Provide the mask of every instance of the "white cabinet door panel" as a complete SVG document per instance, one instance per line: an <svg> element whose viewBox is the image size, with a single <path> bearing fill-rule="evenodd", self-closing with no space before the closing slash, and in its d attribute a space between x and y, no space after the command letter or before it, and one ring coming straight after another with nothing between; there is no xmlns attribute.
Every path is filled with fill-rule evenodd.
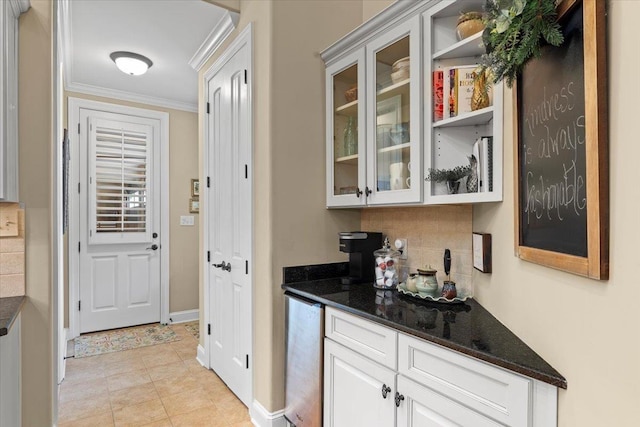
<svg viewBox="0 0 640 427"><path fill-rule="evenodd" d="M399 374L397 381L398 391L405 397L398 409L397 427L497 427L503 425L482 415L455 401L443 396L431 389L420 385Z"/></svg>
<svg viewBox="0 0 640 427"><path fill-rule="evenodd" d="M380 365L328 339L325 339L324 408L324 427L351 427L356 426L379 427L389 427L395 425L395 405L393 399L395 391L395 372ZM385 399L382 394L383 385L391 389Z"/></svg>

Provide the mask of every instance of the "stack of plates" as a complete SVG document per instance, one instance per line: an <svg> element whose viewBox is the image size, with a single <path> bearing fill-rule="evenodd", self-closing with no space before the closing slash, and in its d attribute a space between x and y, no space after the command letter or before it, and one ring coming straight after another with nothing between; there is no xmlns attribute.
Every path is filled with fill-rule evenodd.
<svg viewBox="0 0 640 427"><path fill-rule="evenodd" d="M404 80L408 79L410 75L410 57L405 57L398 60L392 65L391 76L393 83L397 83Z"/></svg>

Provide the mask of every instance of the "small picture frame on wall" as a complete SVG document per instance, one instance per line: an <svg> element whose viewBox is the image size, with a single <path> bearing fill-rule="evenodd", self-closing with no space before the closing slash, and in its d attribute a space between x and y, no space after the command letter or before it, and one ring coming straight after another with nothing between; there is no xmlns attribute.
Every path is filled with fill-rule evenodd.
<svg viewBox="0 0 640 427"><path fill-rule="evenodd" d="M474 268L484 273L491 273L492 268L491 253L491 234L475 232L473 232L472 244L473 264Z"/></svg>
<svg viewBox="0 0 640 427"><path fill-rule="evenodd" d="M189 212L192 213L199 213L199 200L196 196L196 198L190 198L189 201Z"/></svg>
<svg viewBox="0 0 640 427"><path fill-rule="evenodd" d="M191 179L191 197L199 197L200 194L199 189L199 180L197 179Z"/></svg>

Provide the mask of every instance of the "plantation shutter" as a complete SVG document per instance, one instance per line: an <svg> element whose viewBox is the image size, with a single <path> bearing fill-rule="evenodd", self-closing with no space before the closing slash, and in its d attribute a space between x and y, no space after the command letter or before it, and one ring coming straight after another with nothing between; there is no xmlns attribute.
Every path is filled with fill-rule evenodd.
<svg viewBox="0 0 640 427"><path fill-rule="evenodd" d="M152 214L150 211L152 151L150 126L95 119L90 124L90 196L90 243L123 243L149 241Z"/></svg>

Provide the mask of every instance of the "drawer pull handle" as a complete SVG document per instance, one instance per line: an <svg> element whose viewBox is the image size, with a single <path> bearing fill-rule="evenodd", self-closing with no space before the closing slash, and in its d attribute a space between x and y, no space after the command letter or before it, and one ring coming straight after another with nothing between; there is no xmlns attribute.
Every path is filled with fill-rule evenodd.
<svg viewBox="0 0 640 427"><path fill-rule="evenodd" d="M387 384L383 384L382 387L382 397L386 399L389 392L391 392L391 388L387 386L385 385Z"/></svg>
<svg viewBox="0 0 640 427"><path fill-rule="evenodd" d="M401 402L402 401L406 398L405 397L399 393L397 391L395 394L395 401L396 407L399 407Z"/></svg>

